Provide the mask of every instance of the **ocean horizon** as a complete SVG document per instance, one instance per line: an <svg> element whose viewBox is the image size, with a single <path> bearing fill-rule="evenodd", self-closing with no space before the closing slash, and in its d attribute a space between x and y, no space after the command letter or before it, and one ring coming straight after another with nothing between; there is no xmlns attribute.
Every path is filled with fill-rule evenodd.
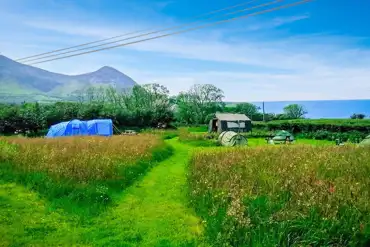
<svg viewBox="0 0 370 247"><path fill-rule="evenodd" d="M304 117L313 119L324 118L334 118L338 119L349 118L353 113L360 114L365 114L366 118L370 118L370 99L365 100L328 100L306 101L283 101L269 102L265 102L265 113L274 113L276 114L283 113L283 108L290 104L299 104L304 106L308 113ZM262 112L262 102L251 102L260 107Z"/></svg>

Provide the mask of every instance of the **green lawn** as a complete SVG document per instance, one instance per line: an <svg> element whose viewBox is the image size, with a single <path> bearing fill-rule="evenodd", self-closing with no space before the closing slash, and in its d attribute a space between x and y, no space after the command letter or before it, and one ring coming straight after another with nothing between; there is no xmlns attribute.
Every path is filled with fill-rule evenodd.
<svg viewBox="0 0 370 247"><path fill-rule="evenodd" d="M88 236L94 236L94 243L99 246L201 246L200 238L202 237L203 228L200 220L191 209L188 208L187 195L186 170L189 154L189 147L178 143L176 140L167 141L172 144L175 149L174 155L169 159L163 162L152 170L144 179L133 186L126 192L119 205L97 219L95 223L96 228L92 229Z"/></svg>
<svg viewBox="0 0 370 247"><path fill-rule="evenodd" d="M77 242L81 229L75 228L75 224L73 223L73 219L67 219L62 212L53 211L49 210L46 201L42 200L37 194L26 189L22 186L14 184L6 184L2 183L0 186L0 246L71 246Z"/></svg>
<svg viewBox="0 0 370 247"><path fill-rule="evenodd" d="M1 234L0 246L207 246L202 243L203 229L202 222L188 206L187 195L187 182L186 169L191 150L189 146L183 145L174 139L167 142L175 148L174 156L160 163L154 168L142 179L125 191L117 205L99 216L87 222L82 223L75 218L62 212L49 209L49 203L34 192L30 191L19 185L7 183L0 181L0 236Z"/></svg>

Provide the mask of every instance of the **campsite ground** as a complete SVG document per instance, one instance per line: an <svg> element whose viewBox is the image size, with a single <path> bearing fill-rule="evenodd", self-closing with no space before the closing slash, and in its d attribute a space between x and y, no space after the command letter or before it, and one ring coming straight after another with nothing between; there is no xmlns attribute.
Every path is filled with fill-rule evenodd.
<svg viewBox="0 0 370 247"><path fill-rule="evenodd" d="M207 147L197 147L179 142L176 137L165 142L173 148L174 152L170 158L159 163L136 182L120 194L118 201L114 205L98 216L84 221L51 206L50 202L41 196L35 191L20 184L10 183L1 179L4 174L0 174L0 236L1 234L0 246L208 246L205 241L204 224L189 203L187 176L189 159L195 149L207 150ZM298 140L298 143L313 145L322 145L335 144L325 141ZM264 139L249 139L249 145L253 147L267 145Z"/></svg>
<svg viewBox="0 0 370 247"><path fill-rule="evenodd" d="M0 233L3 237L0 241L0 246L71 246L77 244L81 246L202 246L203 229L201 221L189 206L187 199L186 166L193 148L180 143L174 139L166 142L174 148L174 154L168 159L160 163L139 181L123 192L116 206L108 210L94 219L82 223L77 219L65 214L60 210L56 211L50 208L49 202L41 197L37 193L22 186L0 180Z"/></svg>

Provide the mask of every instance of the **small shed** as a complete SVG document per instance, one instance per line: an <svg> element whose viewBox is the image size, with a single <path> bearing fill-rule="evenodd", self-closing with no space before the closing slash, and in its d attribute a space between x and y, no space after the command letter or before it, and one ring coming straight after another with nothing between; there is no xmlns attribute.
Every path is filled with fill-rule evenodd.
<svg viewBox="0 0 370 247"><path fill-rule="evenodd" d="M243 114L220 113L216 113L214 119L210 120L209 127L209 132L214 132L221 133L225 131L243 132L247 132L251 131L252 127L252 123L250 118Z"/></svg>

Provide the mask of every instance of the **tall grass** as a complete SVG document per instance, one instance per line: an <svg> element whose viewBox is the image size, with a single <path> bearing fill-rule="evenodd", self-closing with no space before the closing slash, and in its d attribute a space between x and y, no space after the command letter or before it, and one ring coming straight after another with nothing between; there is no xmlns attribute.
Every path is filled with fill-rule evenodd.
<svg viewBox="0 0 370 247"><path fill-rule="evenodd" d="M180 131L171 129L166 130L156 129L148 129L144 131L143 132L143 133L150 134L154 135L159 136L164 140L167 140L172 139L178 137Z"/></svg>
<svg viewBox="0 0 370 247"><path fill-rule="evenodd" d="M370 242L370 156L369 149L365 149L353 147L330 147L294 146L292 147L268 147L251 149L245 148L238 148L208 151L200 151L195 153L190 163L189 183L192 202L197 211L206 221L208 236L215 246L365 246Z"/></svg>
<svg viewBox="0 0 370 247"><path fill-rule="evenodd" d="M185 128L183 128L179 130L179 141L186 144L197 147L206 147L219 146L219 145L216 138L217 138L218 134L216 133L205 133L193 132L189 132L189 130Z"/></svg>
<svg viewBox="0 0 370 247"><path fill-rule="evenodd" d="M45 196L55 205L68 211L85 214L96 214L114 201L114 197L143 174L156 162L169 156L173 152L161 139L152 135L142 135L138 136L115 136L110 138L100 137L72 137L49 139L37 138L33 139L21 138L2 138L0 145L0 179L22 183Z"/></svg>

